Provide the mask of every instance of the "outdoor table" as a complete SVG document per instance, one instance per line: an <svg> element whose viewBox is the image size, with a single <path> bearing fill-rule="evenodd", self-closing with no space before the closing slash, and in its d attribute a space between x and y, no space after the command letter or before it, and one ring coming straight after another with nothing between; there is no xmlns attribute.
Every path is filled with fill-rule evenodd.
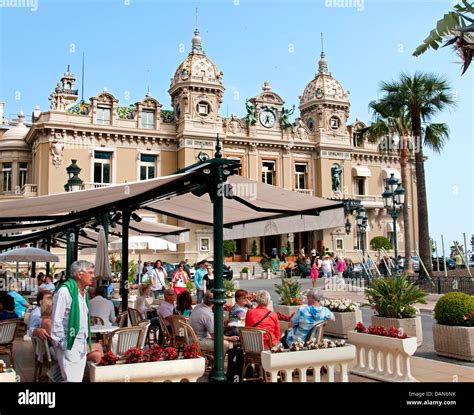
<svg viewBox="0 0 474 415"><path fill-rule="evenodd" d="M105 347L108 335L119 328L118 326L113 326L95 325L91 325L90 328L91 334L101 334L102 336L102 343Z"/></svg>

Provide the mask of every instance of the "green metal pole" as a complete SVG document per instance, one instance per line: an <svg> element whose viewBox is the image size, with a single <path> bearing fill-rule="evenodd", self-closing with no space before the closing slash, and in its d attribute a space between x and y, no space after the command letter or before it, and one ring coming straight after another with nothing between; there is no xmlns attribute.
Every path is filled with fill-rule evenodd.
<svg viewBox="0 0 474 415"><path fill-rule="evenodd" d="M392 215L393 219L394 237L394 248L395 262L394 267L395 275L398 275L398 247L397 234L397 230L396 221L398 217L398 213L395 207L394 207Z"/></svg>
<svg viewBox="0 0 474 415"><path fill-rule="evenodd" d="M70 267L73 261L73 256L74 242L75 234L73 229L68 229L66 232L67 239L66 237L67 244L66 247L66 277L70 277Z"/></svg>
<svg viewBox="0 0 474 415"><path fill-rule="evenodd" d="M223 383L227 381L224 371L224 328L223 307L225 303L225 292L223 280L223 203L222 187L224 180L223 168L222 164L216 164L213 170L217 180L210 180L215 187L211 189L213 202L214 244L214 287L213 291L214 297L214 304L213 308L214 314L214 368L210 381ZM216 152L214 157L218 159L222 158L219 136L217 134Z"/></svg>
<svg viewBox="0 0 474 415"><path fill-rule="evenodd" d="M129 251L128 253L129 235L129 227L131 212L129 209L123 209L122 214L122 261L121 284L122 311L123 312L127 311L128 305L128 294L129 288L128 273Z"/></svg>

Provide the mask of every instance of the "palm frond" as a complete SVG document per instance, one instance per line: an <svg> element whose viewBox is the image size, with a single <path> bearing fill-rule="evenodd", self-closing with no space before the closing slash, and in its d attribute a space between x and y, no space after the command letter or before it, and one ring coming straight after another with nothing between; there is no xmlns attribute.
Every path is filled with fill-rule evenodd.
<svg viewBox="0 0 474 415"><path fill-rule="evenodd" d="M424 144L428 147L435 152L440 153L449 137L449 130L448 126L444 123L432 123L427 125L424 129Z"/></svg>

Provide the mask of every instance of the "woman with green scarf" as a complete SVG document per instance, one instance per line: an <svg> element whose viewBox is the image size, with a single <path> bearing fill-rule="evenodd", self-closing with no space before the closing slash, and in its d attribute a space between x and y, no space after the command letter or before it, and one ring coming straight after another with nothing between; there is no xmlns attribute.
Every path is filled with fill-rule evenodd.
<svg viewBox="0 0 474 415"><path fill-rule="evenodd" d="M64 381L69 382L81 382L83 378L88 350L92 350L90 331L90 325L88 295L86 288L91 285L94 277L94 264L88 261L81 260L73 263L70 268L71 277L63 283L53 298L53 310L51 335Z"/></svg>

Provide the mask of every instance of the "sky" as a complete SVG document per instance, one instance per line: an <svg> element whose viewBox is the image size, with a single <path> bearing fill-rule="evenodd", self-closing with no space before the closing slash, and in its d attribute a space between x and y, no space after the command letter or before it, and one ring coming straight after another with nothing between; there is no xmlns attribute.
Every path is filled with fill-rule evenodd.
<svg viewBox="0 0 474 415"><path fill-rule="evenodd" d="M0 0L0 101L6 102L5 115L11 118L22 109L28 117L36 105L48 110L48 97L69 63L78 78L77 84L81 90L81 64L83 51L85 55L84 95L86 100L106 88L120 100L120 105L132 104L145 96L148 87L165 109L170 109L169 83L176 69L189 52L196 23L196 5L199 9L198 22L205 52L223 72L226 91L220 115L245 115L245 99L258 95L265 80L270 82L273 90L285 100L285 107L297 106L306 84L315 76L321 48L320 33L324 32L324 47L330 71L350 93L352 122L356 117L365 122L372 120L367 104L378 97L380 82L396 79L401 72L425 71L445 75L457 98L456 108L442 112L432 121L448 123L451 138L440 155L427 151L426 172L430 233L440 246L443 233L446 247L454 240L462 241L465 231L469 245L470 235L474 233L473 205L474 192L473 149L474 127L474 66L461 78L459 58L448 48L428 52L416 59L412 53L456 1L448 0L177 0ZM13 7L16 3L27 7Z"/></svg>

